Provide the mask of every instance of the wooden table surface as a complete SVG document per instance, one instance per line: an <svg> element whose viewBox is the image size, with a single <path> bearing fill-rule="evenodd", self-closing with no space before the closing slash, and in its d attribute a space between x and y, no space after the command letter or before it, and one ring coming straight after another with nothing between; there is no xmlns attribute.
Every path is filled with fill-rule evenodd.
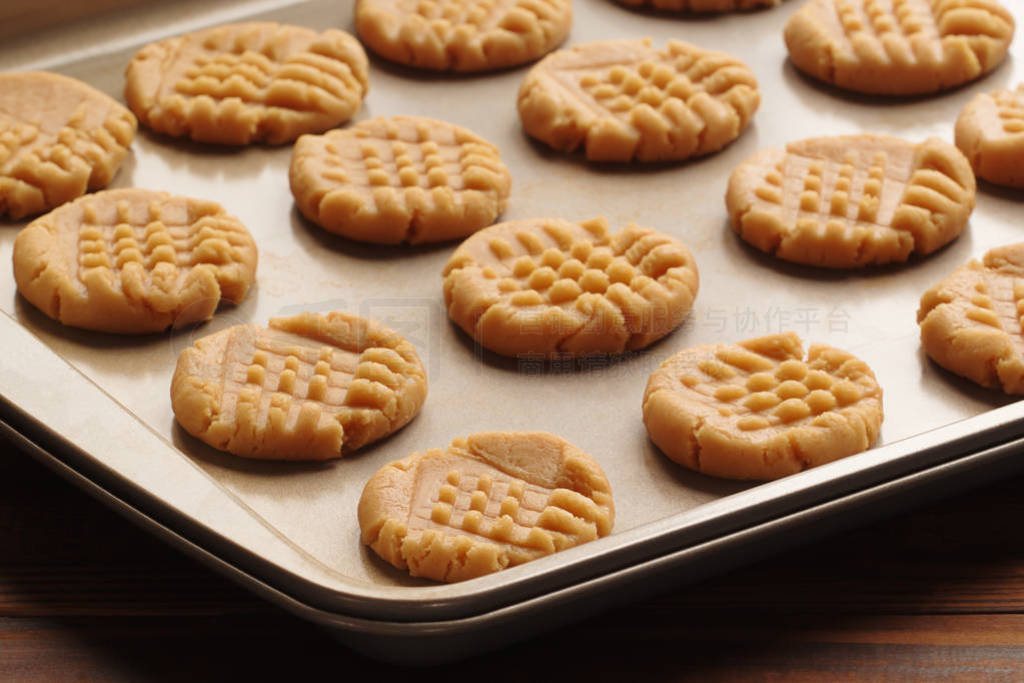
<svg viewBox="0 0 1024 683"><path fill-rule="evenodd" d="M724 576L674 590L474 660L422 673L487 672L487 680L535 680L539 659L548 673L599 680L760 679L834 680L842 678L909 679L1024 680L1024 477L1017 477L753 564ZM372 671L375 680L396 680L420 673L371 661L335 642L324 632L273 607L152 538L42 467L0 437L0 680L131 680L262 679L325 672L337 678L362 677Z"/></svg>

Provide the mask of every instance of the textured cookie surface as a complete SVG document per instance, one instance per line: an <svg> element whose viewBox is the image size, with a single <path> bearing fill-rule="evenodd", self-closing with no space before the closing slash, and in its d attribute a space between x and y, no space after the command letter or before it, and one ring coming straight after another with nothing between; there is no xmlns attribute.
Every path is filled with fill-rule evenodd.
<svg viewBox="0 0 1024 683"><path fill-rule="evenodd" d="M363 541L388 562L415 575L450 582L473 578L550 554L609 534L613 524L614 508L609 483L596 460L563 439L545 432L488 432L454 440L446 449L430 449L384 466L367 483L357 508Z"/></svg>
<svg viewBox="0 0 1024 683"><path fill-rule="evenodd" d="M135 134L137 123L132 113L106 95L77 80L49 72L0 73L0 214L18 218L48 210L82 195L88 190L102 189L111 181Z"/></svg>
<svg viewBox="0 0 1024 683"><path fill-rule="evenodd" d="M321 460L337 458L400 429L416 415L426 398L427 386L424 370L413 346L399 334L374 321L346 313L336 312L271 319L267 328L252 324L234 326L200 339L180 355L171 386L172 407L179 423L191 434L214 447L243 457L290 460Z"/></svg>
<svg viewBox="0 0 1024 683"><path fill-rule="evenodd" d="M643 419L652 440L669 458L692 469L722 478L761 480L778 478L866 450L876 441L882 420L882 393L869 366L848 353L819 343L811 345L805 357L799 338L791 332L730 344L705 345L683 350L669 358L650 376L643 400Z"/></svg>
<svg viewBox="0 0 1024 683"><path fill-rule="evenodd" d="M211 318L222 298L236 303L242 299L255 278L258 250L248 230L217 203L139 189L105 190L67 204L31 222L16 238L13 251L15 280L22 295L47 315L67 325L109 332L132 333L154 332Z"/></svg>
<svg viewBox="0 0 1024 683"><path fill-rule="evenodd" d="M811 76L845 89L873 94L906 95L933 92L954 87L979 77L995 68L1004 58L1014 33L1014 21L1009 11L994 0L810 0L791 17L784 30L785 41L793 64Z"/></svg>
<svg viewBox="0 0 1024 683"><path fill-rule="evenodd" d="M1014 90L1005 89L978 95L968 102L957 119L955 130L955 143L969 160L976 175L993 183L1024 189L1024 82Z"/></svg>
<svg viewBox="0 0 1024 683"><path fill-rule="evenodd" d="M558 46L568 34L572 21L571 0L358 0L355 12L356 30L361 39L372 51L389 60L417 68L441 71L450 70L465 72L481 71L514 66L540 57Z"/></svg>
<svg viewBox="0 0 1024 683"><path fill-rule="evenodd" d="M335 28L319 33L307 28L264 22L224 25L148 44L137 53L127 68L125 94L127 102L143 124L160 133L205 142L240 145L256 142L279 144L293 140L303 133L323 132L347 120L359 109L368 88L368 61L362 48L352 36Z"/></svg>
<svg viewBox="0 0 1024 683"><path fill-rule="evenodd" d="M967 161L955 147L933 137L917 145L889 136L859 135L809 139L788 144L786 150L765 148L740 165L730 176L725 200L733 228L752 246L786 260L816 266L841 268L905 261L912 254L929 254L959 236L975 204L975 179Z"/></svg>
<svg viewBox="0 0 1024 683"><path fill-rule="evenodd" d="M575 223L550 218L502 223L480 231L465 241L453 254L444 271L444 295L450 318L484 347L504 355L542 354L546 356L614 353L643 348L675 329L692 307L698 288L698 271L688 248L670 236L632 224L612 235L604 218Z"/></svg>
<svg viewBox="0 0 1024 683"><path fill-rule="evenodd" d="M293 195L302 214L325 229L361 241L384 243L441 241L465 236L492 223L505 207L511 186L510 173L501 161L496 147L460 126L417 116L369 119L344 130L331 131L321 136L303 136L294 147L289 175Z"/></svg>
<svg viewBox="0 0 1024 683"><path fill-rule="evenodd" d="M723 53L707 51L679 41L669 41L664 49L654 49L648 40L611 40L579 45L551 54L529 71L520 88L517 107L526 133L558 150L572 151L583 147L588 160L612 162L678 160L719 150L745 130L760 102L756 79L744 63Z"/></svg>
<svg viewBox="0 0 1024 683"><path fill-rule="evenodd" d="M725 12L777 6L782 0L617 0L620 4L637 7L650 7L658 10L690 12Z"/></svg>
<svg viewBox="0 0 1024 683"><path fill-rule="evenodd" d="M942 367L987 387L1001 388L1008 394L1024 394L1024 334L1021 329L1024 318L1024 242L989 250L981 261L973 260L958 268L950 276L923 294L917 316L920 327L922 345L929 356Z"/></svg>

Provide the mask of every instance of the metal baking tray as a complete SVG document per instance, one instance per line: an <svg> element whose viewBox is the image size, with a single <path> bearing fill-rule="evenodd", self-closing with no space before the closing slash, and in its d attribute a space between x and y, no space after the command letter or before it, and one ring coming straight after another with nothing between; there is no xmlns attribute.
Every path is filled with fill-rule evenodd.
<svg viewBox="0 0 1024 683"><path fill-rule="evenodd" d="M844 94L805 79L788 63L780 32L797 1L764 11L695 18L631 11L609 0L575 0L575 22L567 44L622 37L676 38L735 54L750 64L760 83L763 102L749 130L721 153L687 163L646 166L593 165L534 144L521 132L514 101L526 67L480 76L425 75L372 59L370 93L356 119L405 113L430 116L466 126L498 145L514 179L506 220L548 215L577 220L605 214L616 227L632 221L676 235L692 249L702 276L695 309L679 330L642 352L576 369L505 359L482 350L446 320L440 272L455 244L413 248L370 247L329 235L299 216L287 187L290 147L218 148L176 141L140 131L113 187L137 186L216 200L247 224L261 248L257 284L239 306L222 308L207 325L160 335L122 337L61 327L18 298L10 266L0 268L0 428L16 434L38 458L146 526L294 612L327 625L357 647L391 659L420 660L464 654L592 611L665 582L690 579L755 556L762 548L799 540L918 499L918 491L962 485L1023 466L1024 405L961 380L934 366L919 348L915 311L921 293L966 260L998 245L1018 241L1023 195L982 184L969 228L939 253L900 266L835 273L782 264L745 246L730 230L722 198L730 170L760 148L805 137L871 131L918 140L934 135L951 141L954 119L970 96L1024 80L1020 41L1004 64L983 80L937 97L886 100ZM430 394L420 416L396 435L348 458L325 464L253 462L217 452L185 434L172 418L168 383L178 354L196 338L235 324L303 311L348 310L384 321L415 343L427 370ZM592 453L610 477L618 512L612 536L521 566L455 585L437 585L392 569L360 544L355 507L365 481L382 464L476 431L497 429L549 430ZM867 452L766 485L719 480L685 470L664 458L648 440L639 413L646 377L670 353L695 344L739 340L785 329L850 351L870 364L884 390L885 421L877 447ZM195 17L171 16L159 2L119 16L47 30L0 53L0 70L47 68L81 79L121 100L124 67L142 42L228 20L254 18L352 30L352 1L262 2L209 2ZM14 237L23 223L0 224L0 262L9 263Z"/></svg>

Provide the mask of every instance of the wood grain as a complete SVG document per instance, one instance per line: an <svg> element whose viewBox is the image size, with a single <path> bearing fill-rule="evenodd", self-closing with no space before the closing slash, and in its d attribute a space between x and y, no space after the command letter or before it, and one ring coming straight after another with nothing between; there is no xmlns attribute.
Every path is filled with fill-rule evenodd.
<svg viewBox="0 0 1024 683"><path fill-rule="evenodd" d="M545 661L545 677L605 680L731 680L739 677L763 680L916 680L941 678L1018 681L1024 677L1024 513L1023 476L793 551L696 585L686 586L458 665L460 672L486 666L491 681L529 680L538 661ZM373 662L335 642L328 634L261 601L144 534L0 440L0 680L159 680L292 677L298 672L332 671L384 680L405 679L416 672Z"/></svg>

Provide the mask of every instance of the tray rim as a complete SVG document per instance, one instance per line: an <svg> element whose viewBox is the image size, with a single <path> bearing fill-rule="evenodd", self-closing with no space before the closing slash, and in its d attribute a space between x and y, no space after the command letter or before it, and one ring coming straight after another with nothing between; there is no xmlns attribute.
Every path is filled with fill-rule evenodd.
<svg viewBox="0 0 1024 683"><path fill-rule="evenodd" d="M171 526L185 531L208 550L242 570L255 575L305 603L325 611L375 620L436 623L485 613L538 597L740 531L907 475L960 459L1024 436L1024 403L1020 401L776 481L764 483L693 508L526 564L466 582L418 587L374 586L353 581L343 587L328 585L309 563L292 562L290 567L274 562L239 543L221 524L192 503L169 505L163 497L105 463L101 453L89 451L86 438L74 439L66 435L76 429L59 405L27 384L0 387L0 418L49 452L59 452L69 465L140 508L167 507L162 513L172 518ZM6 339L9 353L0 358L0 376L17 377L20 364L31 358L33 375L42 375L41 386L61 386L73 394L92 393L86 416L79 414L74 422L107 420L112 402L133 433L119 433L120 438L143 439L147 447L182 460L232 500L231 496L187 457L6 313L0 318L0 338Z"/></svg>
<svg viewBox="0 0 1024 683"><path fill-rule="evenodd" d="M374 595L372 587L347 593L328 587L281 565L276 566L182 509L177 509L179 523L211 544L205 551L220 553L242 571L246 568L324 611L380 621L390 619L396 623L437 623L516 605L698 545L774 519L917 472L973 457L986 447L1024 435L1024 406L1018 402L872 449L864 453L774 482L766 483L671 516L649 522L588 544L468 583L418 587L376 587L389 595ZM156 494L106 466L100 454L82 448L70 435L74 427L60 421L62 416L45 410L25 411L22 387L0 386L0 418L21 424L22 429L52 444L79 471L98 473L127 488L146 505L161 503ZM4 311L0 319L0 339L10 340L12 325L35 341L22 340L25 352L49 353L48 367L51 371L69 368L75 373L74 385L100 392L106 402L120 405L112 396L75 368ZM169 449L188 462L189 458L122 407L123 416L135 422L133 430L139 438L154 439L154 448ZM17 365L24 356L12 347L0 361L0 377L9 376L9 362ZM50 69L90 55L81 51L65 59L47 60ZM301 4L303 0L281 0L277 5ZM402 592L418 597L395 597ZM738 499L745 507L733 508Z"/></svg>

